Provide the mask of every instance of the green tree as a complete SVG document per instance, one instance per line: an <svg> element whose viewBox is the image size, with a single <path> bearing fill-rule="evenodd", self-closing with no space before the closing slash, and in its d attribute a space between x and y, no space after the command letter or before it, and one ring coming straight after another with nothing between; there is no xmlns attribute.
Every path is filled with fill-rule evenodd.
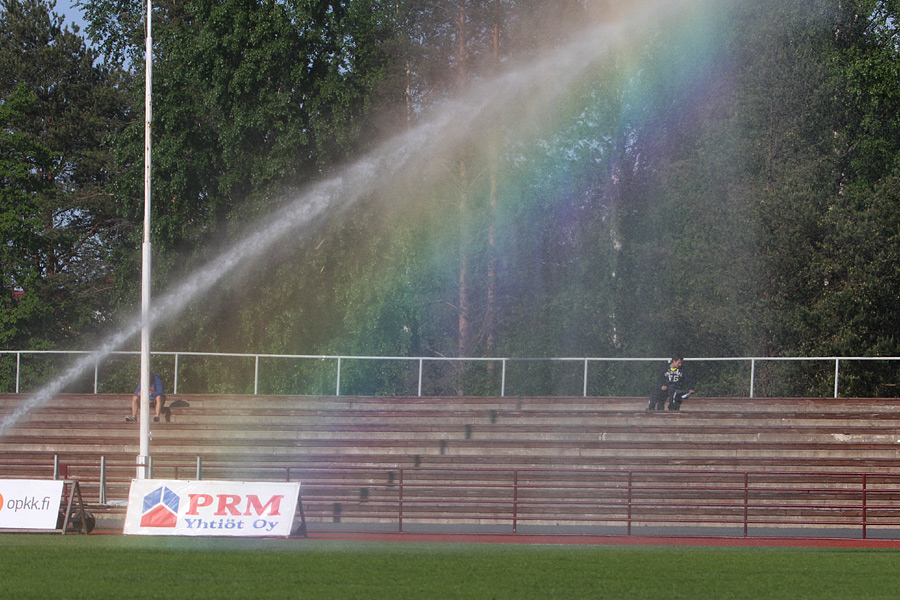
<svg viewBox="0 0 900 600"><path fill-rule="evenodd" d="M159 2L154 10L153 146L153 207L154 288L166 289L246 232L251 225L291 198L291 190L325 176L384 134L394 106L403 106L403 88L390 82L388 69L394 49L395 7L391 3L366 0L331 2L232 0L225 2L194 0L184 3ZM287 262L305 263L307 247L301 243L278 249L269 256L269 263L248 268L180 319L183 327L161 328L159 342L208 349L236 350L252 346L258 335L249 336L241 329L240 311L254 312L254 305L263 299L275 315L277 295L269 292L282 281L265 278ZM117 157L124 172L117 185L124 217L133 224L129 243L119 250L120 297L124 304L137 298L140 232L142 210L143 120L136 120L120 134ZM133 33L139 2L85 2L90 34L105 52L131 65L136 75L131 92L135 114L143 114L143 41ZM378 122L366 116L378 112Z"/></svg>
<svg viewBox="0 0 900 600"><path fill-rule="evenodd" d="M832 122L835 163L834 190L823 219L821 252L810 269L818 291L808 308L809 322L819 331L808 352L826 355L896 356L900 350L897 334L900 316L896 306L897 275L900 264L898 253L898 183L900 147L900 91L894 83L900 75L900 33L896 25L900 16L900 3L862 0L843 4L834 25L835 45L832 56L836 109ZM842 375L846 393L869 394L879 393L879 384L896 381L897 370L885 364L862 362L849 364Z"/></svg>
<svg viewBox="0 0 900 600"><path fill-rule="evenodd" d="M0 227L4 241L0 253L3 280L0 301L0 345L7 348L65 347L73 342L83 346L111 314L108 293L112 275L108 255L120 229L110 191L112 172L109 143L111 135L126 117L118 90L119 74L99 64L97 54L86 46L81 36L63 25L62 18L51 12L54 6L41 0L4 0L0 5Z"/></svg>
<svg viewBox="0 0 900 600"><path fill-rule="evenodd" d="M759 81L758 97L769 97L770 112L757 131L766 131L757 160L766 185L758 219L764 230L769 349L775 353L816 355L892 353L896 312L875 290L889 290L895 284L887 274L897 266L891 243L895 236L890 226L876 221L892 215L897 167L900 91L889 82L900 74L896 27L899 6L894 2L838 2L817 7L819 12L792 17L795 22L806 26L795 28L775 48L785 49L771 73L781 73L774 87L771 80Z"/></svg>
<svg viewBox="0 0 900 600"><path fill-rule="evenodd" d="M551 107L490 124L452 157L436 156L428 174L409 173L386 192L372 190L352 211L321 225L314 235L285 243L192 309L183 334L165 338L198 349L315 353L455 355L759 355L888 352L893 346L894 232L884 219L893 219L897 170L896 1L765 2L715 4L646 23L647 31L614 45L595 69ZM562 44L602 3L606 20L630 11L629 3L543 2L516 0L330 3L189 0L185 3L162 2L155 12L156 93L155 279L162 286L241 234L244 226L288 198L287 187L322 178L480 81ZM140 77L142 44L137 2L98 0L87 4L96 43L111 56L127 57ZM118 196L129 222L139 221L142 124L137 119L120 137ZM410 375L385 363L353 377L367 391L387 390ZM137 228L119 261L124 299L136 297ZM468 381L449 375L440 390L489 389L491 377L475 372ZM133 112L139 115L143 90L135 77ZM285 376L286 390L304 377L329 377L310 373ZM815 391L815 377L801 372L796 379Z"/></svg>
<svg viewBox="0 0 900 600"><path fill-rule="evenodd" d="M864 185L871 186L900 167L900 93L895 83L900 75L900 33L897 28L900 6L895 0L857 0L839 3L840 9L833 22L834 50L831 54L835 70L835 100L837 111L834 120L835 151L838 157L840 186Z"/></svg>

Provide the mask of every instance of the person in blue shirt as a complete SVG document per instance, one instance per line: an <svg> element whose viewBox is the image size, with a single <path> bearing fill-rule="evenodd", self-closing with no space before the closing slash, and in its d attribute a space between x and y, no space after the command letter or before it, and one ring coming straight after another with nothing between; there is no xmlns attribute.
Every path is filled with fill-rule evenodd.
<svg viewBox="0 0 900 600"><path fill-rule="evenodd" d="M150 377L151 385L149 392L150 406L155 409L155 415L153 419L155 422L159 422L160 415L166 401L166 397L163 390L163 386L161 378L158 373L152 372ZM126 417L126 421L133 422L137 420L137 414L140 401L140 395L141 387L139 382L132 399L132 413L130 417Z"/></svg>

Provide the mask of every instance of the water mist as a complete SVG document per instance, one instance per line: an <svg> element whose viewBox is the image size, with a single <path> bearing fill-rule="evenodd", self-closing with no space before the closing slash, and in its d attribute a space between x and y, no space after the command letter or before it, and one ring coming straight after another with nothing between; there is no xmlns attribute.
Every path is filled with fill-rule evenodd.
<svg viewBox="0 0 900 600"><path fill-rule="evenodd" d="M414 173L423 180L429 177L430 166L440 162L441 157L452 157L468 144L487 143L488 135L498 127L505 131L525 131L538 125L534 120L551 111L555 103L594 65L622 45L635 43L639 33L691 3L656 0L636 4L622 19L583 29L569 43L528 64L472 85L463 96L439 105L410 130L394 138L334 176L311 186L263 222L251 233L154 301L148 320L150 325L172 318L190 302L211 289L222 278L240 265L259 259L287 236L305 236L311 234L317 221L325 216L332 216L351 207L365 195L386 189L401 175ZM31 411L47 402L82 373L120 347L142 329L143 322L140 318L104 342L100 348L76 361L63 373L29 398L0 424L0 435Z"/></svg>

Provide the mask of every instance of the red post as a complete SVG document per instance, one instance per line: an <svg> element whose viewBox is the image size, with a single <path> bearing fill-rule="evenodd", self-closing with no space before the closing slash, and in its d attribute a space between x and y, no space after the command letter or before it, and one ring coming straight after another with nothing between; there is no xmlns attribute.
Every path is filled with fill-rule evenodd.
<svg viewBox="0 0 900 600"><path fill-rule="evenodd" d="M398 532L401 533L403 532L403 479L404 469L400 467L399 472L399 476L398 507Z"/></svg>
<svg viewBox="0 0 900 600"><path fill-rule="evenodd" d="M748 537L748 526L749 504L749 473L745 472L744 475L744 517L743 521L744 529L744 537Z"/></svg>
<svg viewBox="0 0 900 600"><path fill-rule="evenodd" d="M867 540L867 474L863 472L862 477L862 538Z"/></svg>
<svg viewBox="0 0 900 600"><path fill-rule="evenodd" d="M633 472L629 470L628 475L627 502L627 535L631 536L632 514L632 478Z"/></svg>
<svg viewBox="0 0 900 600"><path fill-rule="evenodd" d="M517 533L517 511L518 489L518 469L513 471L514 476L513 481L513 516L512 514L513 534Z"/></svg>

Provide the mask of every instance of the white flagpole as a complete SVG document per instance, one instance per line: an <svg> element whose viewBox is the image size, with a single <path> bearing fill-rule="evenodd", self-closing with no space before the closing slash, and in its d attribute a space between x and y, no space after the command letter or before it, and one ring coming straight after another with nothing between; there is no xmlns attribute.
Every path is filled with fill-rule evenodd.
<svg viewBox="0 0 900 600"><path fill-rule="evenodd" d="M140 452L137 458L137 479L148 478L150 429L149 422L150 415L149 404L150 374L150 290L151 254L150 231L151 197L151 134L152 112L152 0L147 0L145 63L145 157L144 180L144 232L142 248L142 314L140 376Z"/></svg>

